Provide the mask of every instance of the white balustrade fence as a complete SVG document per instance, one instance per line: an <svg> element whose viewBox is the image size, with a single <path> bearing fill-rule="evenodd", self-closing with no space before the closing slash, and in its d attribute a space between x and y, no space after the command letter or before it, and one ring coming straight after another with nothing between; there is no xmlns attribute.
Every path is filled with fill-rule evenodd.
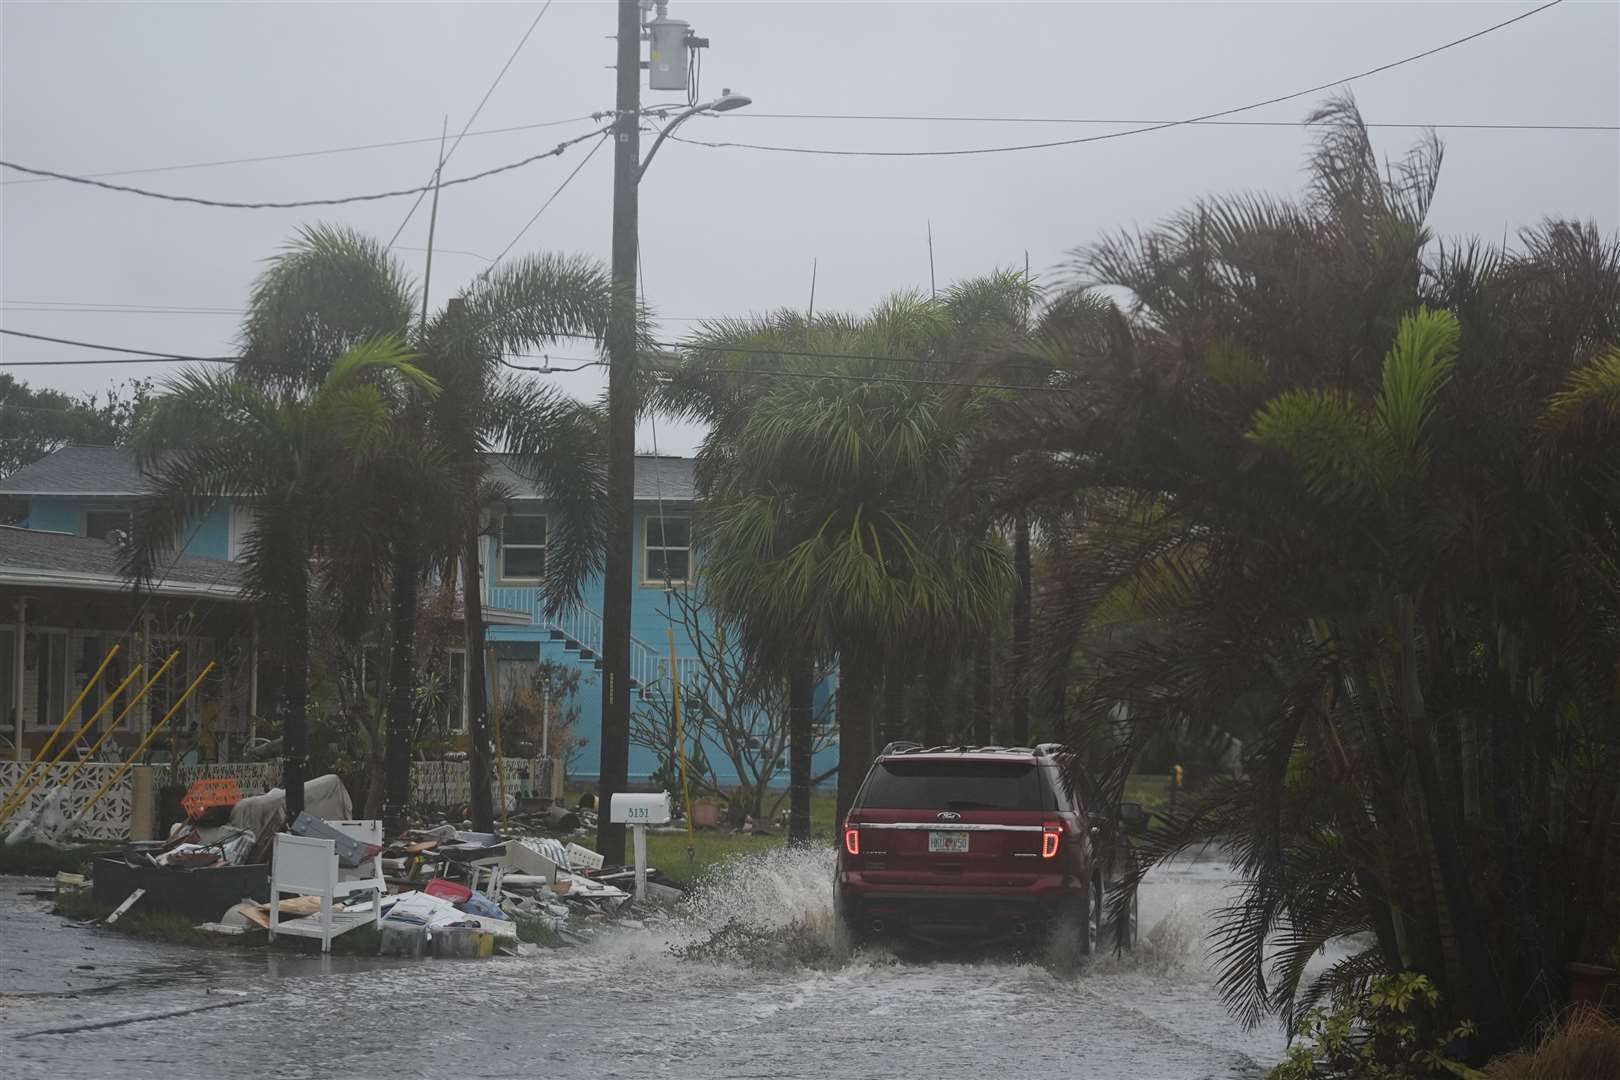
<svg viewBox="0 0 1620 1080"><path fill-rule="evenodd" d="M466 760L456 761L420 761L412 763L411 789L412 801L422 805L443 808L455 808L468 804L471 798L470 765ZM559 766L554 759L539 757L535 758L500 758L506 796L512 798L550 797L553 791L553 770ZM501 780L491 777L491 790L498 801L501 790Z"/></svg>

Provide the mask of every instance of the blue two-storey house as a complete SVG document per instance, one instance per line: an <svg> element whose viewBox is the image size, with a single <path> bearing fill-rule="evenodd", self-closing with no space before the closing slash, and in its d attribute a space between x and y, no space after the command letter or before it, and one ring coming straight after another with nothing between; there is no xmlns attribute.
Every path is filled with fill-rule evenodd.
<svg viewBox="0 0 1620 1080"><path fill-rule="evenodd" d="M546 494L496 456L492 461L493 478L509 493L481 548L491 699L542 663L564 666L580 676L568 710L578 712L570 733L580 750L568 764L571 778L587 782L596 778L601 726L601 580L587 583L581 602L557 617L548 617L538 583L546 554L548 528ZM670 627L676 629L673 667L690 683L698 652L671 591L695 589L699 576L689 517L695 496L692 459L644 456L636 460L631 671L637 709L652 709L667 701L671 668ZM33 534L95 539L131 528L131 511L147 486L132 452L121 448L67 447L0 479L0 496L26 507L19 525ZM240 558L254 522L250 500L224 498L188 531L184 555L225 565ZM444 719L450 734L465 732L467 719L463 655L452 649L446 683L461 690ZM647 783L660 766L653 749L632 743L630 761L631 782ZM721 784L737 782L735 771L718 745L706 752ZM836 761L836 747L823 727L814 772L823 775ZM830 683L818 688L818 716L823 726L830 721ZM235 712L253 712L258 704L246 694ZM67 697L74 688L64 675L64 686L50 698ZM29 731L45 721L30 718ZM7 615L0 611L0 635ZM18 686L15 676L0 682ZM11 657L0 656L1 669Z"/></svg>

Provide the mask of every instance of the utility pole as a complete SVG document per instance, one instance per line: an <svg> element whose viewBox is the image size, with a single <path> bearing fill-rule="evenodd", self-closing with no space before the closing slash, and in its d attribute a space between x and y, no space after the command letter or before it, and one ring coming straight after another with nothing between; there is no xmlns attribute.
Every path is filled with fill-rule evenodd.
<svg viewBox="0 0 1620 1080"><path fill-rule="evenodd" d="M597 849L609 865L625 863L625 826L609 822L612 795L628 787L629 728L630 714L629 660L634 513L635 422L634 371L636 360L636 283L638 216L641 5L637 0L619 0L617 26L615 152L611 271L614 288L607 339L609 359L608 420L608 532L606 540L603 615L602 723L600 740Z"/></svg>

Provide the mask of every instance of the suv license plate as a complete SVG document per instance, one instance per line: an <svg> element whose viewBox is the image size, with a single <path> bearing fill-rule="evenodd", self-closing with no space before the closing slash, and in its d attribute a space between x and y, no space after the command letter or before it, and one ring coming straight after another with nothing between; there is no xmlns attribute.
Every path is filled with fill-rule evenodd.
<svg viewBox="0 0 1620 1080"><path fill-rule="evenodd" d="M967 853L969 849L969 834L964 832L929 831L928 851L932 853L945 853L960 854Z"/></svg>

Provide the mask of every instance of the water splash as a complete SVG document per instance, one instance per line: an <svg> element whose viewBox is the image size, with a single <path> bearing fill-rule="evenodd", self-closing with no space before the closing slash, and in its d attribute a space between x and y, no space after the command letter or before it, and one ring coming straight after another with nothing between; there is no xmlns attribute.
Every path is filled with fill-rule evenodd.
<svg viewBox="0 0 1620 1080"><path fill-rule="evenodd" d="M713 929L734 921L761 928L779 928L800 923L830 930L832 926L832 886L836 854L831 845L806 848L783 848L733 858L710 873L684 904L681 912L693 923Z"/></svg>
<svg viewBox="0 0 1620 1080"><path fill-rule="evenodd" d="M832 881L836 849L825 846L776 850L735 858L711 872L678 911L686 932L668 943L668 950L679 959L731 963L777 970L804 968L825 970L842 966L849 956L832 912Z"/></svg>

